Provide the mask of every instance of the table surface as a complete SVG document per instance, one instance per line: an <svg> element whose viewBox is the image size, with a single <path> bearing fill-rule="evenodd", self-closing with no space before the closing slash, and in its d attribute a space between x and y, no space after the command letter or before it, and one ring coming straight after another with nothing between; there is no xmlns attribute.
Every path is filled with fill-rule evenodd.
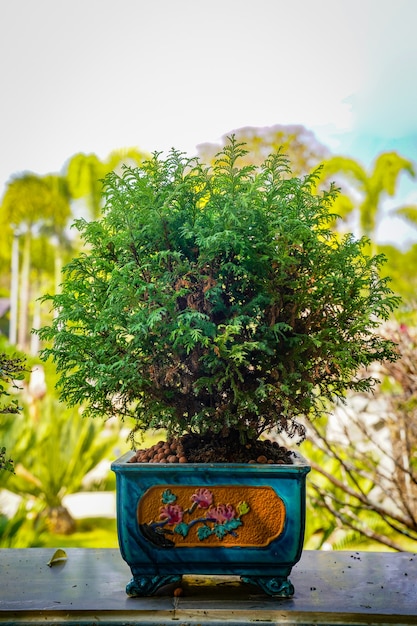
<svg viewBox="0 0 417 626"><path fill-rule="evenodd" d="M233 577L185 576L181 584L183 596L174 596L174 585L161 589L156 596L148 598L127 598L124 585L131 579L130 570L116 549L65 549L67 558L49 568L48 563L54 553L54 549L33 548L29 549L0 549L0 624L34 624L47 622L81 624L87 623L161 625L223 624L232 625L284 623L289 624L417 624L417 553L349 552L304 551L300 562L293 568L290 578L295 587L295 596L290 599L275 599L262 594L257 588Z"/></svg>

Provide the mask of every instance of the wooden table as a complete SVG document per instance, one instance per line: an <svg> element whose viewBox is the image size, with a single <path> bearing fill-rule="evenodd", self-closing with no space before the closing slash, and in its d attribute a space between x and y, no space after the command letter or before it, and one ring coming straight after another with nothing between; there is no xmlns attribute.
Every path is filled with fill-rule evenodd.
<svg viewBox="0 0 417 626"><path fill-rule="evenodd" d="M0 624L7 624L137 624L148 626L244 625L259 626L277 624L321 624L325 625L346 624L417 624L417 553L326 552L305 551L300 562L294 567L290 578L296 588L293 599L279 600L263 595L259 590L232 577L185 577L182 584L183 596L174 596L174 586L162 588L157 596L150 598L127 598L124 589L131 572L116 549L66 549L68 559L51 567L47 565L55 549L34 548L30 549L0 549Z"/></svg>

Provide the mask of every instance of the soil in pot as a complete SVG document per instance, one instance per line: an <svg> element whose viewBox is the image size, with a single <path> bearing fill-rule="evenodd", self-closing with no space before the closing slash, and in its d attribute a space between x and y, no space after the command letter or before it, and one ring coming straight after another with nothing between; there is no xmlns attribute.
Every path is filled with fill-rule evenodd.
<svg viewBox="0 0 417 626"><path fill-rule="evenodd" d="M281 464L292 464L293 453L277 443L268 439L263 440L257 439L242 445L237 431L230 431L226 437L218 434L209 433L205 435L187 434L179 438L172 438L166 442L161 441L147 449L141 449L136 451L130 462L147 463L238 463Z"/></svg>

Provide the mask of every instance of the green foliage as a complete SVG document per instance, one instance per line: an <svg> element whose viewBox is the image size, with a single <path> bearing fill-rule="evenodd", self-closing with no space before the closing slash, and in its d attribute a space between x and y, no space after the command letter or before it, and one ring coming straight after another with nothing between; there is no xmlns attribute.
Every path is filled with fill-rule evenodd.
<svg viewBox="0 0 417 626"><path fill-rule="evenodd" d="M157 153L139 168L126 167L120 176L112 172L105 177L103 218L90 223L80 219L75 223L88 250L66 265L61 295L49 296L56 314L52 324L38 332L47 345L42 357L52 357L58 369L61 398L72 406L83 402L90 416L115 415L135 418L138 429L166 428L169 433L239 430L243 438L257 436L272 428L302 437L304 430L297 420L301 416L314 417L328 400L344 397L346 390L365 390L374 386L373 376L357 376L358 369L375 361L395 359L393 344L377 335L378 324L389 316L399 302L379 273L384 257L367 255L367 240L347 235L341 241L329 226L333 220L332 205L338 193L333 186L321 193L314 193L317 173L303 178L292 177L288 161L280 151L268 157L260 167L239 164L247 153L233 136L210 168L172 149L166 160Z"/></svg>
<svg viewBox="0 0 417 626"><path fill-rule="evenodd" d="M19 411L19 406L16 398L11 398L10 392L12 387L15 386L15 381L23 379L25 371L25 365L24 358L16 355L12 356L8 356L6 352L0 352L0 414L2 423L6 420L6 416L11 416L16 415ZM0 476L6 471L13 472L13 460L7 456L5 444L0 447ZM2 444L6 443L3 438L1 440Z"/></svg>
<svg viewBox="0 0 417 626"><path fill-rule="evenodd" d="M408 308L412 314L415 310L415 301L417 290L417 274L416 270L417 264L417 245L415 244L405 251L401 251L395 247L390 245L379 246L379 251L383 253L387 259L386 265L382 268L381 275L386 277L389 273L392 282L392 286L396 293L402 297L403 301L402 309ZM402 311L403 315L406 311Z"/></svg>
<svg viewBox="0 0 417 626"><path fill-rule="evenodd" d="M116 518L84 518L77 520L77 529L73 534L69 535L50 533L44 530L34 539L33 547L38 546L58 548L66 547L83 548L118 548ZM19 533L18 539L21 540Z"/></svg>
<svg viewBox="0 0 417 626"><path fill-rule="evenodd" d="M0 512L0 548L19 548L38 547L43 545L40 535L42 530L39 525L34 523L33 509L29 515L28 510L28 502L22 501L14 515L10 518Z"/></svg>
<svg viewBox="0 0 417 626"><path fill-rule="evenodd" d="M103 460L112 458L120 442L118 425L103 429L99 423L84 419L79 408L68 409L49 396L33 404L21 399L22 409L16 414L6 413L0 422L0 441L5 443L13 456L13 472L0 471L1 487L19 496L21 504L13 518L0 513L0 546L5 547L24 547L42 545L49 545L49 532L69 532L78 526L61 503L66 495L77 492L83 488L85 476ZM95 484L94 488L102 488L101 482ZM106 479L103 475L103 486Z"/></svg>
<svg viewBox="0 0 417 626"><path fill-rule="evenodd" d="M111 454L118 441L118 431L108 428L104 432L100 424L85 419L78 407L71 409L65 407L52 398L45 397L41 402L39 421L34 421L26 408L15 422L14 434L16 438L10 447L18 455L19 463L16 459L15 474L10 476L7 482L8 490L25 497L30 496L41 502L44 508L54 508L62 505L62 499L65 495L79 491L85 475L101 461ZM20 437L19 433L28 433L29 440Z"/></svg>
<svg viewBox="0 0 417 626"><path fill-rule="evenodd" d="M85 548L118 548L116 518L84 518L77 520L76 531L70 535L49 532L46 524L28 514L27 507L23 503L13 517L9 518L4 515L0 514L0 548L9 548L47 547L56 548L68 547Z"/></svg>
<svg viewBox="0 0 417 626"><path fill-rule="evenodd" d="M12 472L13 470L13 461L11 458L7 458L6 453L6 447L3 446L0 450L0 470L4 470Z"/></svg>

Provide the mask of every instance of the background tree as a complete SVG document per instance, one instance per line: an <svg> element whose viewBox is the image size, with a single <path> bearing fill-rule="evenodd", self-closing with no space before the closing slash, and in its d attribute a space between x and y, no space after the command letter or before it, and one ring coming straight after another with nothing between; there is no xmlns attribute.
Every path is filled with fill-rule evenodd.
<svg viewBox="0 0 417 626"><path fill-rule="evenodd" d="M10 295L11 281L11 260L14 236L12 227L0 204L0 297L7 297Z"/></svg>
<svg viewBox="0 0 417 626"><path fill-rule="evenodd" d="M284 154L290 159L292 171L295 176L307 175L322 161L329 155L328 149L317 140L313 132L300 125L275 125L270 127L243 127L223 136L220 144L204 143L197 146L198 153L202 160L209 164L213 164L215 155L222 149L227 142L227 138L231 133L235 136L237 141L245 143L248 153L244 161L244 165L260 165L272 153L276 153L281 147Z"/></svg>

